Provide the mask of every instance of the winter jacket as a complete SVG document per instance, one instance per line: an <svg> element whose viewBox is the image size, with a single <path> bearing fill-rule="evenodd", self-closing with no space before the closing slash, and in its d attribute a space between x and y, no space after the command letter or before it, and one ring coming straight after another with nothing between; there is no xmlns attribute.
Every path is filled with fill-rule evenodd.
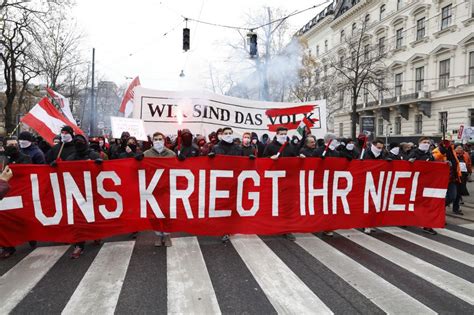
<svg viewBox="0 0 474 315"><path fill-rule="evenodd" d="M152 148L144 152L144 156L147 157L160 158L175 157L176 155L173 151L165 147L161 153Z"/></svg>
<svg viewBox="0 0 474 315"><path fill-rule="evenodd" d="M391 152L388 152L387 156L386 154L386 159L389 160L402 160L402 156L400 154L396 155Z"/></svg>
<svg viewBox="0 0 474 315"><path fill-rule="evenodd" d="M306 146L302 147L304 148L301 148L299 153L304 155L306 157L315 157L315 154L316 148L313 149Z"/></svg>
<svg viewBox="0 0 474 315"><path fill-rule="evenodd" d="M384 160L386 155L385 155L383 151L381 153L377 158L370 149L371 148L367 148L367 150L365 152L363 159L366 160Z"/></svg>
<svg viewBox="0 0 474 315"><path fill-rule="evenodd" d="M70 161L89 160L95 160L100 158L100 155L95 151L91 149L87 149L86 151L82 152L75 152L66 158L66 161Z"/></svg>
<svg viewBox="0 0 474 315"><path fill-rule="evenodd" d="M0 200L7 194L10 188L9 183L3 180L0 180Z"/></svg>
<svg viewBox="0 0 474 315"><path fill-rule="evenodd" d="M447 156L447 153L443 153L438 149L440 148L435 148L432 152L433 156L436 161L447 162L451 163L450 164L450 182L460 182L461 180L461 172L458 159L453 147L451 146L447 149L451 151L451 153L452 158L449 160Z"/></svg>
<svg viewBox="0 0 474 315"><path fill-rule="evenodd" d="M190 146L186 146L182 145L181 147L180 154L186 158L192 157L196 157L200 155L200 150L198 146L196 144L192 143ZM175 153L178 154L178 150L176 146L175 151Z"/></svg>
<svg viewBox="0 0 474 315"><path fill-rule="evenodd" d="M242 145L241 147L242 151L242 155L244 156L248 156L252 155L256 156L256 147L254 145L244 146Z"/></svg>
<svg viewBox="0 0 474 315"><path fill-rule="evenodd" d="M355 147L353 150L349 150L345 147L343 147L339 152L339 156L348 159L357 159L359 158L359 154Z"/></svg>
<svg viewBox="0 0 474 315"><path fill-rule="evenodd" d="M22 153L27 155L30 156L31 159L33 164L45 164L46 162L45 157L43 153L38 147L37 145L31 144L29 147L21 149L20 150Z"/></svg>
<svg viewBox="0 0 474 315"><path fill-rule="evenodd" d="M4 162L8 165L9 164L32 164L32 162L30 156L27 155L20 152L17 152L19 153L15 156L7 156L3 154L2 154Z"/></svg>
<svg viewBox="0 0 474 315"><path fill-rule="evenodd" d="M433 156L434 155L430 153L432 152L426 151L426 152L421 150L418 148L411 151L408 157L408 159L412 159L424 161L433 161L435 160Z"/></svg>
<svg viewBox="0 0 474 315"><path fill-rule="evenodd" d="M332 150L328 148L328 149L324 157L340 157L340 153L338 151L334 150ZM314 156L319 157L323 157L323 152L324 152L326 147L324 146L320 146L322 147L318 147L315 151Z"/></svg>
<svg viewBox="0 0 474 315"><path fill-rule="evenodd" d="M222 140L218 143L218 144L213 147L212 152L213 152L217 155L238 156L243 156L243 152L241 147L239 145L232 143L228 143Z"/></svg>
<svg viewBox="0 0 474 315"><path fill-rule="evenodd" d="M282 145L275 139L270 142L269 142L264 151L263 156L266 157L270 157L276 155L279 151ZM281 153L279 157L295 157L296 153L294 147L289 143L288 143Z"/></svg>
<svg viewBox="0 0 474 315"><path fill-rule="evenodd" d="M65 143L62 151L61 152L60 158L61 160L65 160L71 155L75 152L75 147L73 142L71 141L72 142ZM51 149L48 153L46 157L46 161L48 164L52 162L57 159L62 143L59 143L54 146Z"/></svg>

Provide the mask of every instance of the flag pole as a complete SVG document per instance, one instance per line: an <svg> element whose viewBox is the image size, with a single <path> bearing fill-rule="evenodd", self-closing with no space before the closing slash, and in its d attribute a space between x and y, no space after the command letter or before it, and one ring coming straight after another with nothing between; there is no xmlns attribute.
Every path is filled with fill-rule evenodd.
<svg viewBox="0 0 474 315"><path fill-rule="evenodd" d="M16 131L21 123L21 122L20 120L14 129L9 135L10 138Z"/></svg>
<svg viewBox="0 0 474 315"><path fill-rule="evenodd" d="M55 160L58 160L56 159L60 158L62 152L65 144L65 142L62 142L60 149L57 156Z"/></svg>

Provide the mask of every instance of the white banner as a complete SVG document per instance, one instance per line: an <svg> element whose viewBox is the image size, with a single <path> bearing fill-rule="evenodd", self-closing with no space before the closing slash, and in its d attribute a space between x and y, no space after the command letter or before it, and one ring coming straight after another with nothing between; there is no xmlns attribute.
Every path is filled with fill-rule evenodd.
<svg viewBox="0 0 474 315"><path fill-rule="evenodd" d="M120 138L122 132L126 131L130 133L130 136L136 137L137 140L147 141L148 139L145 130L143 122L141 119L128 118L111 116L111 122L112 138Z"/></svg>
<svg viewBox="0 0 474 315"><path fill-rule="evenodd" d="M148 135L158 131L168 134L176 134L177 130L185 128L189 129L195 134L207 135L213 131L228 126L233 128L235 133L240 135L244 132L256 132L259 136L266 133L271 135L278 126L285 126L290 130L289 135L296 134L296 129L305 116L314 123L311 131L317 138L322 138L326 132L326 101L322 100L299 103L288 103L256 101L225 96L209 92L177 92L153 90L136 86L133 117L144 121L145 129Z"/></svg>

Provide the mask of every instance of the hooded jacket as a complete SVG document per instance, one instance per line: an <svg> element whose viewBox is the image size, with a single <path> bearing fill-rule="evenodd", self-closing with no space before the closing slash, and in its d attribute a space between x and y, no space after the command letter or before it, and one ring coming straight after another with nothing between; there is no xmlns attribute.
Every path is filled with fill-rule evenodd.
<svg viewBox="0 0 474 315"><path fill-rule="evenodd" d="M238 156L243 156L243 152L241 147L238 145L232 142L233 143L227 143L226 141L222 140L218 142L218 144L213 147L212 152L213 152L217 155Z"/></svg>
<svg viewBox="0 0 474 315"><path fill-rule="evenodd" d="M276 155L280 149L282 145L275 139L270 142L266 147L263 154L264 157L270 157ZM281 153L279 157L295 157L296 155L295 149L291 143L288 143Z"/></svg>
<svg viewBox="0 0 474 315"><path fill-rule="evenodd" d="M62 143L58 143L49 150L46 156L46 161L48 164L52 162L58 158L59 151L61 150ZM59 157L61 160L65 160L76 151L72 140L71 142L65 143L63 148Z"/></svg>
<svg viewBox="0 0 474 315"><path fill-rule="evenodd" d="M31 144L29 147L20 149L20 151L24 154L28 155L31 159L33 164L45 164L46 162L45 157L43 153L36 144Z"/></svg>
<svg viewBox="0 0 474 315"><path fill-rule="evenodd" d="M80 135L76 135L75 138L81 138L85 142L85 146L84 150L79 151L77 150L66 158L66 161L91 160L95 160L100 158L100 155L95 151L89 148L89 144L87 140L84 136Z"/></svg>

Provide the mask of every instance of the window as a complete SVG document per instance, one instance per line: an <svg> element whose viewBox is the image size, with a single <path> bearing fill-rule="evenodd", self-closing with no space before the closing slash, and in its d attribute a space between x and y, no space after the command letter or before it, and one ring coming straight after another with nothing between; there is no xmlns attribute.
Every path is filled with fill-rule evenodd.
<svg viewBox="0 0 474 315"><path fill-rule="evenodd" d="M385 51L385 37L381 37L380 39L379 37L379 44L378 42L379 48L379 54L382 55Z"/></svg>
<svg viewBox="0 0 474 315"><path fill-rule="evenodd" d="M315 74L315 78L316 84L319 84L320 80L320 70L316 70Z"/></svg>
<svg viewBox="0 0 474 315"><path fill-rule="evenodd" d="M377 132L378 130L377 134L380 136L384 134L384 122L383 118L379 118L378 121L377 125L378 129Z"/></svg>
<svg viewBox="0 0 474 315"><path fill-rule="evenodd" d="M400 135L401 133L401 117L399 116L397 117L395 117L394 128L395 134Z"/></svg>
<svg viewBox="0 0 474 315"><path fill-rule="evenodd" d="M441 30L442 30L450 26L451 25L452 15L452 6L451 4L447 6L443 8L442 7L442 11L441 18L442 16L441 25Z"/></svg>
<svg viewBox="0 0 474 315"><path fill-rule="evenodd" d="M382 20L384 18L385 14L385 4L383 4L380 8L380 20Z"/></svg>
<svg viewBox="0 0 474 315"><path fill-rule="evenodd" d="M415 69L415 92L418 92L423 90L424 80L424 67L420 67Z"/></svg>
<svg viewBox="0 0 474 315"><path fill-rule="evenodd" d="M340 35L340 42L342 43L344 40L345 35L345 31L343 30L341 30Z"/></svg>
<svg viewBox="0 0 474 315"><path fill-rule="evenodd" d="M448 88L449 83L450 71L450 59L445 60L441 61L440 60L440 65L439 84L439 89L444 89Z"/></svg>
<svg viewBox="0 0 474 315"><path fill-rule="evenodd" d="M370 45L368 44L364 46L364 61L370 60L369 59Z"/></svg>
<svg viewBox="0 0 474 315"><path fill-rule="evenodd" d="M370 21L370 14L367 14L365 17L365 25L369 25L368 24Z"/></svg>
<svg viewBox="0 0 474 315"><path fill-rule="evenodd" d="M474 126L474 110L472 109L470 109L469 112L470 122L470 126Z"/></svg>
<svg viewBox="0 0 474 315"><path fill-rule="evenodd" d="M468 76L469 76L468 80L469 84L474 84L474 51L473 51L469 53L469 63ZM474 126L472 123L471 126Z"/></svg>
<svg viewBox="0 0 474 315"><path fill-rule="evenodd" d="M339 67L342 68L344 64L344 57L342 54L339 58Z"/></svg>
<svg viewBox="0 0 474 315"><path fill-rule="evenodd" d="M421 18L422 19L417 20L417 27L416 40L420 40L425 37L425 17Z"/></svg>
<svg viewBox="0 0 474 315"><path fill-rule="evenodd" d="M449 112L439 112L439 132L441 133L445 133L447 129L448 113Z"/></svg>
<svg viewBox="0 0 474 315"><path fill-rule="evenodd" d="M403 1L401 0L397 0L397 9L398 11L401 7L403 3Z"/></svg>
<svg viewBox="0 0 474 315"><path fill-rule="evenodd" d="M423 115L422 114L418 114L416 115L415 116L415 134L422 134L422 129L423 125L422 122Z"/></svg>
<svg viewBox="0 0 474 315"><path fill-rule="evenodd" d="M353 23L352 26L352 35L354 35L356 31L357 26L356 23Z"/></svg>
<svg viewBox="0 0 474 315"><path fill-rule="evenodd" d="M344 91L340 91L339 97L339 101L342 105L344 102Z"/></svg>
<svg viewBox="0 0 474 315"><path fill-rule="evenodd" d="M403 83L402 82L402 73L400 73L395 75L395 96L401 96Z"/></svg>
<svg viewBox="0 0 474 315"><path fill-rule="evenodd" d="M403 28L401 28L396 31L396 49L400 49L402 47L403 41Z"/></svg>
<svg viewBox="0 0 474 315"><path fill-rule="evenodd" d="M316 55L318 58L320 53L319 49L319 45L317 45L316 48Z"/></svg>
<svg viewBox="0 0 474 315"><path fill-rule="evenodd" d="M324 69L323 67L324 71L324 78L325 80L327 76L327 72L328 68L327 65L324 65Z"/></svg>
<svg viewBox="0 0 474 315"><path fill-rule="evenodd" d="M329 51L328 50L328 40L325 40L325 52Z"/></svg>
<svg viewBox="0 0 474 315"><path fill-rule="evenodd" d="M384 80L385 79L382 78L378 79L378 98L379 102L382 102L384 98L383 89L384 91Z"/></svg>
<svg viewBox="0 0 474 315"><path fill-rule="evenodd" d="M365 83L364 86L363 97L363 101L366 105L368 102L369 96L368 83Z"/></svg>
<svg viewBox="0 0 474 315"><path fill-rule="evenodd" d="M343 135L343 123L339 123L339 136L342 137L343 137L344 133Z"/></svg>

